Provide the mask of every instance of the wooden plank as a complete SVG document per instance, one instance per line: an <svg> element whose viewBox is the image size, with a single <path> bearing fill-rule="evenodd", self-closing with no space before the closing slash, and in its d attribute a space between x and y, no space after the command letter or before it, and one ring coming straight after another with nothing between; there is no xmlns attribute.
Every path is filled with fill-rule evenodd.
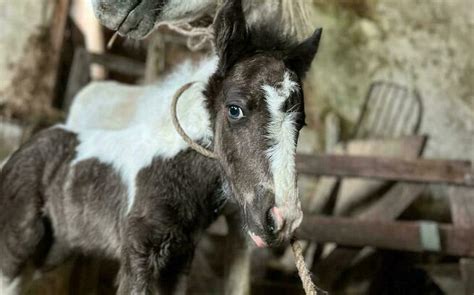
<svg viewBox="0 0 474 295"><path fill-rule="evenodd" d="M420 157L427 141L427 136L412 135L410 136L402 136L394 138L374 139L358 139L352 140L346 143L346 155L361 156L370 156L391 157L400 158L408 160L414 159ZM339 153L330 153L333 154L341 154Z"/></svg>
<svg viewBox="0 0 474 295"><path fill-rule="evenodd" d="M352 216L368 219L380 219L391 220L399 216L413 201L418 195L421 190L417 184L398 183L391 187L392 183L382 180L354 178L342 180L342 184L337 197L337 203L334 207L334 211L328 212L324 215ZM348 155L394 157L406 159L414 159L420 156L426 143L427 136L413 135L387 139L357 139L349 141L346 145L344 154ZM350 248L336 247L314 266L321 280L330 290L343 271L350 267L360 251L360 248ZM318 192L316 200L321 203L326 198ZM386 188L391 188L386 194L380 195ZM335 179L337 178L322 177L322 179ZM360 216L362 214L368 216Z"/></svg>
<svg viewBox="0 0 474 295"><path fill-rule="evenodd" d="M449 189L449 195L452 219L454 225L461 228L474 228L474 189L454 187ZM465 294L470 295L474 294L474 259L464 258L460 258L460 268L464 284ZM472 231L470 235L474 234Z"/></svg>
<svg viewBox="0 0 474 295"><path fill-rule="evenodd" d="M450 160L430 160L426 159L408 160L395 158L381 157L353 156L339 155L322 155L316 156L299 154L297 157L297 168L300 173L317 176L324 176L357 177L414 182L443 183L468 186L474 186L474 176L472 163L468 161Z"/></svg>
<svg viewBox="0 0 474 295"><path fill-rule="evenodd" d="M402 214L408 207L411 204L420 196L424 189L423 185L414 184L398 183L372 206L368 208L365 212L361 213L357 218L367 220L391 220L396 218Z"/></svg>
<svg viewBox="0 0 474 295"><path fill-rule="evenodd" d="M362 156L393 157L400 159L409 160L415 159L419 157L425 145L426 137L422 136L404 136L399 138L389 139L353 140L346 144L346 151L344 155ZM385 180L378 180L362 178L345 178L342 182L337 201L333 215L343 216L356 215L369 206L371 201L376 201L374 197L380 196L380 192L394 183L390 183Z"/></svg>
<svg viewBox="0 0 474 295"><path fill-rule="evenodd" d="M388 192L373 205L356 218L364 220L391 220L396 218L421 194L424 189L423 185L400 183L398 183ZM335 283L341 272L347 269L360 252L360 248L347 248L337 247L327 256L317 264L316 271L327 286L331 286Z"/></svg>
<svg viewBox="0 0 474 295"><path fill-rule="evenodd" d="M425 252L420 237L420 222L403 222L371 221L337 217L306 216L297 232L297 237L300 239L326 243L332 242L339 245L360 247L367 246L386 249L417 252ZM457 256L474 256L474 235L472 235L474 228L457 228L451 225L443 224L438 224L439 233L441 242L441 249L439 253Z"/></svg>

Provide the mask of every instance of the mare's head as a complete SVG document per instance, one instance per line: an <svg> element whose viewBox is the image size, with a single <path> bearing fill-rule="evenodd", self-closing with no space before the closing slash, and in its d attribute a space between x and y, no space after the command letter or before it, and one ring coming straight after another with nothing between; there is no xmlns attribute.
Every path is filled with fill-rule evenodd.
<svg viewBox="0 0 474 295"><path fill-rule="evenodd" d="M219 59L217 71L210 79L206 91L214 129L214 150L218 155L233 196L240 206L244 218L247 231L258 246L275 245L287 240L302 221L302 211L298 194L295 164L295 153L300 129L305 125L304 102L302 84L302 79L309 68L317 50L321 34L321 29L316 30L312 36L300 43L294 43L271 29L263 27L253 29L248 27L245 21L240 0L227 0L217 16L215 23L216 48Z"/></svg>

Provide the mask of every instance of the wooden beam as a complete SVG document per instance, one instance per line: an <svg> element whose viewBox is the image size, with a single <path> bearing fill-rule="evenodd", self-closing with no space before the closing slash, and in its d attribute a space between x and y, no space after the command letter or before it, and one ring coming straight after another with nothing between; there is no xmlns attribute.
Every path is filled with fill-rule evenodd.
<svg viewBox="0 0 474 295"><path fill-rule="evenodd" d="M367 220L392 220L397 218L419 197L425 188L423 185L417 184L397 183L397 184L365 211L360 214L357 218Z"/></svg>
<svg viewBox="0 0 474 295"><path fill-rule="evenodd" d="M398 183L392 188L375 203L355 218L363 220L391 220L395 219L404 212L415 199L425 190L423 185L416 184ZM347 269L360 252L361 248L355 248L337 247L315 266L321 280L325 282L328 286L332 286L339 277L340 273Z"/></svg>
<svg viewBox="0 0 474 295"><path fill-rule="evenodd" d="M327 243L332 242L339 245L360 247L367 246L386 249L417 252L424 252L420 235L420 222L396 222L378 221L360 220L349 218L333 217L311 216L306 216L302 224L297 232L297 237L301 239ZM443 224L438 224L438 228L441 242L441 248L440 253L457 256L474 256L474 228L458 228L451 225Z"/></svg>
<svg viewBox="0 0 474 295"><path fill-rule="evenodd" d="M474 175L472 163L468 161L450 160L430 160L426 159L408 160L393 158L358 156L334 155L322 155L316 156L299 154L297 157L297 168L300 173L309 175L322 176L357 177L380 179L411 182L443 183L467 186L474 186Z"/></svg>
<svg viewBox="0 0 474 295"><path fill-rule="evenodd" d="M126 57L110 54L101 54L89 53L90 63L94 64L98 64L104 66L108 70L122 74L131 76L142 77L145 75L145 63L140 62Z"/></svg>

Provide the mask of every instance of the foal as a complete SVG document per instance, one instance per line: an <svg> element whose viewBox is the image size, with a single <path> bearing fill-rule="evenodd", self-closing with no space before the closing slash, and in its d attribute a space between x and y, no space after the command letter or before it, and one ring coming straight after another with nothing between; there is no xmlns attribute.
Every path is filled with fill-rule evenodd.
<svg viewBox="0 0 474 295"><path fill-rule="evenodd" d="M31 259L38 268L50 268L60 263L72 253L79 251L107 256L120 261L118 294L147 294L157 291L170 294L178 290L192 259L195 246L201 233L216 217L226 200L237 203L246 231L259 247L276 245L289 239L303 219L296 184L295 153L298 134L304 123L304 107L301 81L317 51L321 30L316 30L311 37L299 44L294 44L268 28L247 28L239 0L227 0L216 18L215 24L217 63L209 70L201 93L194 87L180 102L178 116L186 132L194 140L214 150L220 160L209 159L190 149L173 128L168 111L171 95L180 85L166 85L167 89L155 94L168 94L160 101L138 111L128 127L114 130L73 128L69 125L54 127L40 132L13 154L2 170L0 176L0 289L2 295L20 293L21 271Z"/></svg>

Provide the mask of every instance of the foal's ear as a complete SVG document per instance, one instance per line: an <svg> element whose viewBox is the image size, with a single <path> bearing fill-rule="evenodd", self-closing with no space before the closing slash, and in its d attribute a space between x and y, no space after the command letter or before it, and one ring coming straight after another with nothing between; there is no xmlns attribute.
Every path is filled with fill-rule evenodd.
<svg viewBox="0 0 474 295"><path fill-rule="evenodd" d="M219 69L224 72L230 68L242 52L245 47L245 45L248 35L248 31L242 7L242 0L226 0L219 12L215 20L214 26L215 34L216 51L220 59L220 65Z"/></svg>
<svg viewBox="0 0 474 295"><path fill-rule="evenodd" d="M310 37L303 41L293 49L289 53L285 60L286 66L292 70L302 79L311 66L311 63L315 56L317 52L320 40L322 33L322 28L318 28Z"/></svg>

